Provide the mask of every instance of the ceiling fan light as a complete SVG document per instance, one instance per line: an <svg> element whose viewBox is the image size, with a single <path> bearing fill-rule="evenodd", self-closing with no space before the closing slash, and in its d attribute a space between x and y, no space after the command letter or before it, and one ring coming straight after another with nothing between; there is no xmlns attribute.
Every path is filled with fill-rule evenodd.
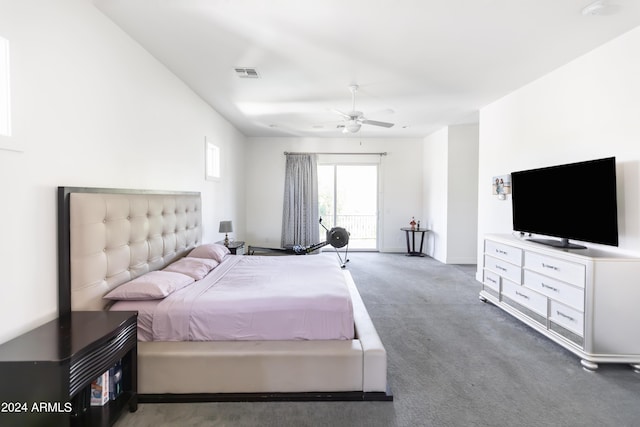
<svg viewBox="0 0 640 427"><path fill-rule="evenodd" d="M350 120L345 126L345 130L349 131L347 132L355 133L359 131L361 127L361 124L354 120Z"/></svg>

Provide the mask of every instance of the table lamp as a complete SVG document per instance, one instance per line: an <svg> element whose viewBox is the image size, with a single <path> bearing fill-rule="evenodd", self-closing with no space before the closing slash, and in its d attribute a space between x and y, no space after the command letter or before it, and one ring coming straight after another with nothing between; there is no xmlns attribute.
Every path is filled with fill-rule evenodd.
<svg viewBox="0 0 640 427"><path fill-rule="evenodd" d="M220 221L219 230L220 233L225 233L224 245L228 248L229 244L228 233L233 231L232 221Z"/></svg>

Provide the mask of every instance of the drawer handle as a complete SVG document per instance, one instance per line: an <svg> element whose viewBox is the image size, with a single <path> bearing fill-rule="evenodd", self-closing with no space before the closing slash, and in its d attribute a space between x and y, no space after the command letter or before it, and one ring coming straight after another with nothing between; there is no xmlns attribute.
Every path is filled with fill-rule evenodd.
<svg viewBox="0 0 640 427"><path fill-rule="evenodd" d="M563 317L573 322L576 322L576 319L571 316L565 314L558 310L556 310L557 315L561 317Z"/></svg>
<svg viewBox="0 0 640 427"><path fill-rule="evenodd" d="M507 270L507 269L499 265L497 265L494 267L498 270L500 270L506 272Z"/></svg>
<svg viewBox="0 0 640 427"><path fill-rule="evenodd" d="M559 269L558 267L542 262L543 269L544 268L546 268L558 271Z"/></svg>
<svg viewBox="0 0 640 427"><path fill-rule="evenodd" d="M503 255L508 255L508 252L504 251L505 250L497 249L496 247L495 252Z"/></svg>
<svg viewBox="0 0 640 427"><path fill-rule="evenodd" d="M486 278L487 281L492 283L497 284L497 281L489 277Z"/></svg>
<svg viewBox="0 0 640 427"><path fill-rule="evenodd" d="M543 282L541 282L541 285L542 287L553 291L559 293L559 289L556 288L552 286L548 285Z"/></svg>
<svg viewBox="0 0 640 427"><path fill-rule="evenodd" d="M528 300L530 299L529 296L528 296L517 291L514 293L519 296Z"/></svg>

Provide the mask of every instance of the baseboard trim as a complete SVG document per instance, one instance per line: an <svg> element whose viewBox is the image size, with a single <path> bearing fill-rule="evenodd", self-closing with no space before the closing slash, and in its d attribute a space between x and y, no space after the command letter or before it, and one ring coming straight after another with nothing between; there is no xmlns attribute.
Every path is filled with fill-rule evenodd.
<svg viewBox="0 0 640 427"><path fill-rule="evenodd" d="M468 265L477 264L477 258L475 257L451 257L446 259L446 264L455 265Z"/></svg>
<svg viewBox="0 0 640 427"><path fill-rule="evenodd" d="M312 392L290 393L202 393L180 394L138 394L138 403L183 403L206 402L280 402L339 401L393 401L393 395L389 387L386 392Z"/></svg>

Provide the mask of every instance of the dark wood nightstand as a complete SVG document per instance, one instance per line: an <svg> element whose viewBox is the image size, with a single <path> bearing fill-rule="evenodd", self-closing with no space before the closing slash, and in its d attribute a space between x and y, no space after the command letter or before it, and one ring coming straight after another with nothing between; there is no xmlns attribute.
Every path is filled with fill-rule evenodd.
<svg viewBox="0 0 640 427"><path fill-rule="evenodd" d="M230 243L229 241L228 249L230 250L231 254L238 255L242 255L244 254L244 250L245 242L243 241L231 241ZM220 242L216 242L216 243L224 245L224 241L218 241Z"/></svg>
<svg viewBox="0 0 640 427"><path fill-rule="evenodd" d="M131 412L137 410L137 312L118 312L92 311L88 312L72 312L69 316L56 319L1 345L0 350L0 425L5 426L109 426L115 423L121 411L127 406ZM122 363L122 395L102 406L90 406L91 382L115 365L120 359Z"/></svg>

